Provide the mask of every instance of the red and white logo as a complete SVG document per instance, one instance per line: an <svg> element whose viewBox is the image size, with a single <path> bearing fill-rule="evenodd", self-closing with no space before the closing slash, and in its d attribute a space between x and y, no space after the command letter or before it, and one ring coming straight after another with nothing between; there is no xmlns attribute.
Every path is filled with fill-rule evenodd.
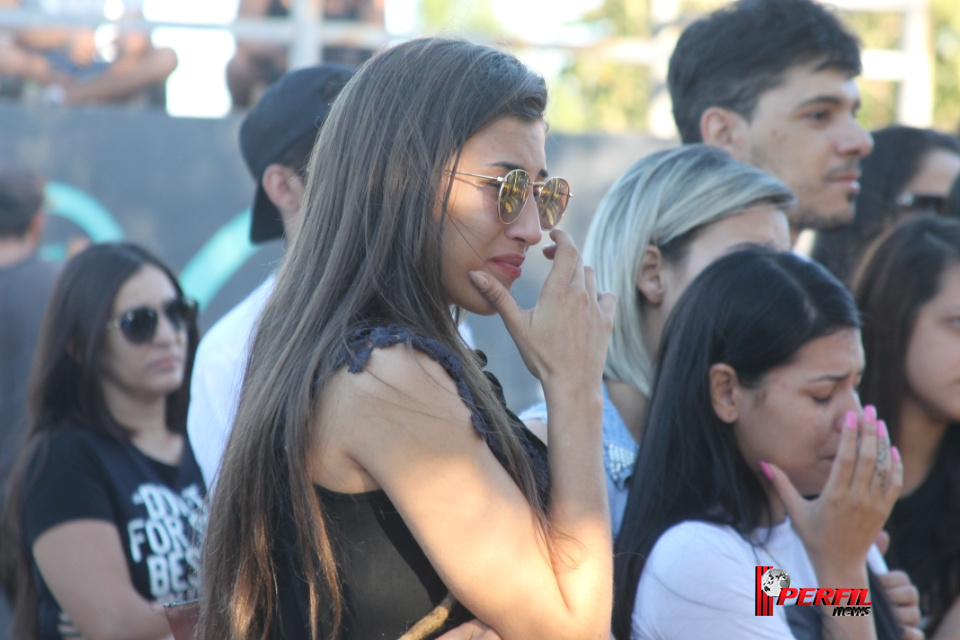
<svg viewBox="0 0 960 640"><path fill-rule="evenodd" d="M856 588L791 588L791 579L785 570L769 566L756 566L755 616L772 616L774 603L778 605L791 604L799 606L834 606L832 616L852 616L869 615L872 602L866 601L869 596L869 590Z"/></svg>

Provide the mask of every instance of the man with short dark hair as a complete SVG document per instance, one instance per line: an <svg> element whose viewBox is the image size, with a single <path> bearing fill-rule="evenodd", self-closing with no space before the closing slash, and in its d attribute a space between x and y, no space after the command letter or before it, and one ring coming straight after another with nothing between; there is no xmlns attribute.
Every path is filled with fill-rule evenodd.
<svg viewBox="0 0 960 640"><path fill-rule="evenodd" d="M859 187L859 160L871 152L872 136L855 120L861 99L854 79L862 72L858 40L831 11L811 0L740 0L691 24L680 37L670 61L668 80L675 120L684 144L701 142L726 149L735 158L773 174L791 188L799 202L789 217L793 239L804 229L828 229L846 224L851 220Z"/></svg>
<svg viewBox="0 0 960 640"><path fill-rule="evenodd" d="M250 236L252 242L261 243L282 238L292 243L299 221L299 207L306 181L306 169L312 148L332 102L352 75L352 70L340 65L323 64L287 73L270 87L243 120L239 134L241 151L251 174L257 182L252 212ZM216 323L199 344L193 371L187 429L190 442L208 488L212 490L223 452L235 416L251 338L257 321L274 287L275 280L273 275Z"/></svg>
<svg viewBox="0 0 960 640"><path fill-rule="evenodd" d="M27 425L27 389L42 318L57 275L57 266L37 257L37 250L45 219L43 208L45 183L37 174L21 169L0 169L0 513L2 513L7 479ZM9 620L8 601L0 593L0 638L4 638Z"/></svg>

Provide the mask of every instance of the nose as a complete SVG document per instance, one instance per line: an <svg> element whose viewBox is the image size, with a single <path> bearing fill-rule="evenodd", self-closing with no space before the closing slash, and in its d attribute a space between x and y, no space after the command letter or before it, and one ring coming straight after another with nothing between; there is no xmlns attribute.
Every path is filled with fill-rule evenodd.
<svg viewBox="0 0 960 640"><path fill-rule="evenodd" d="M511 224L506 226L506 232L508 237L522 241L525 245L530 246L538 244L542 237L540 225L539 213L536 203L534 194L530 193L518 218Z"/></svg>
<svg viewBox="0 0 960 640"><path fill-rule="evenodd" d="M872 152L874 145L873 137L855 118L851 118L847 129L843 134L839 142L839 151L840 155L849 157L862 158L867 156Z"/></svg>
<svg viewBox="0 0 960 640"><path fill-rule="evenodd" d="M851 392L845 395L842 402L838 404L838 415L835 421L835 425L838 430L843 428L845 417L848 412L854 412L858 417L862 417L863 413L863 408L861 404L858 392L852 389Z"/></svg>
<svg viewBox="0 0 960 640"><path fill-rule="evenodd" d="M170 344L175 344L183 340L186 332L186 327L178 329L169 318L166 313L160 313L156 332L152 343L163 345Z"/></svg>

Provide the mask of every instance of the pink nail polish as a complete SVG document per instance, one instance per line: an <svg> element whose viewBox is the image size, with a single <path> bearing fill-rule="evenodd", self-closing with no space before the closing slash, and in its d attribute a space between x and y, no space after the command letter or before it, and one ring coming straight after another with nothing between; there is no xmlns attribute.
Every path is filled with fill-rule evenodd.
<svg viewBox="0 0 960 640"><path fill-rule="evenodd" d="M845 418L845 425L848 429L853 430L857 430L857 417L855 412L850 411L846 413Z"/></svg>
<svg viewBox="0 0 960 640"><path fill-rule="evenodd" d="M764 461L759 461L759 465L761 469L764 474L769 480L773 480L773 474L772 470L768 464Z"/></svg>
<svg viewBox="0 0 960 640"><path fill-rule="evenodd" d="M885 421L881 420L877 420L877 433L880 438L886 438L888 433Z"/></svg>
<svg viewBox="0 0 960 640"><path fill-rule="evenodd" d="M868 422L876 422L877 418L877 414L875 406L871 405L867 405L864 409L864 416Z"/></svg>
<svg viewBox="0 0 960 640"><path fill-rule="evenodd" d="M891 456L894 461L895 462L899 463L901 461L901 457L898 449L896 446L892 446L894 447L891 447Z"/></svg>

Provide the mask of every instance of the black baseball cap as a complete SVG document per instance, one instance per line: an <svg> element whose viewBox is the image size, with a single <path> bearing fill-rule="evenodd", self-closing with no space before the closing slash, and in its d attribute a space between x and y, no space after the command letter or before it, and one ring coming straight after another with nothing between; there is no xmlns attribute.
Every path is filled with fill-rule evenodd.
<svg viewBox="0 0 960 640"><path fill-rule="evenodd" d="M321 64L287 73L269 87L257 103L246 115L240 127L239 139L242 155L251 174L258 184L252 210L250 238L255 244L283 237L283 228L279 211L263 190L262 177L266 168L277 161L305 136L317 134L327 115L331 104L354 72L348 67L336 64Z"/></svg>

